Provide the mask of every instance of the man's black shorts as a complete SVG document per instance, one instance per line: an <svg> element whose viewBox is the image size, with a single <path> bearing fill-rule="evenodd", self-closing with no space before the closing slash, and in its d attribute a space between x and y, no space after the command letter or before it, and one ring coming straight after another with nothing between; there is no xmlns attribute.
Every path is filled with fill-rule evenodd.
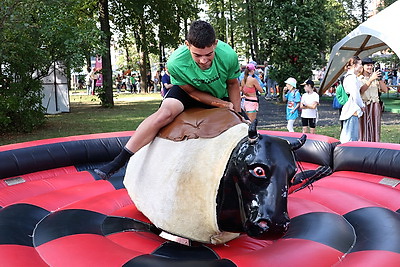
<svg viewBox="0 0 400 267"><path fill-rule="evenodd" d="M169 89L164 98L173 98L178 100L183 104L185 109L191 108L193 107L212 108L216 108L213 106L207 105L194 99L187 94L183 89L176 85L175 85ZM230 100L224 98L223 100L228 101Z"/></svg>
<svg viewBox="0 0 400 267"><path fill-rule="evenodd" d="M316 118L302 118L302 126L304 127L309 126L311 128L315 128L316 126Z"/></svg>

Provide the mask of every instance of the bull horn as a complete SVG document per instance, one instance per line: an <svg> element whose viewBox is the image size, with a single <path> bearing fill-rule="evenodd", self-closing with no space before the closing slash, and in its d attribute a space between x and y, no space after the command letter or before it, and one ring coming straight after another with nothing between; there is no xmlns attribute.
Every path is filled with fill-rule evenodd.
<svg viewBox="0 0 400 267"><path fill-rule="evenodd" d="M303 146L306 141L307 137L307 135L303 134L300 138L293 142L291 142L289 143L292 151L296 150Z"/></svg>
<svg viewBox="0 0 400 267"><path fill-rule="evenodd" d="M257 128L257 124L258 122L256 118L249 126L248 135L249 142L251 143L255 142L258 138Z"/></svg>

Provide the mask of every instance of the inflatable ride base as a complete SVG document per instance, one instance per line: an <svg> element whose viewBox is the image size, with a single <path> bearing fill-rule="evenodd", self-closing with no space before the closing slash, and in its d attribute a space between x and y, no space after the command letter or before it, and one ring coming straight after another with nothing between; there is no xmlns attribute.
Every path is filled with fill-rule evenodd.
<svg viewBox="0 0 400 267"><path fill-rule="evenodd" d="M291 221L287 235L275 241L253 239L243 234L237 238L222 245L198 244L187 246L165 240L142 213L137 210L122 184L125 168L107 181L102 180L92 171L116 156L133 132L120 132L44 140L0 147L0 252L1 266L189 266L230 266L400 266L400 145L356 142L341 144L335 139L317 135L309 135L306 143L296 154L301 170L315 169L320 166L329 166L334 173L298 190L292 191L288 199L288 210ZM298 133L259 131L289 140L300 137Z"/></svg>

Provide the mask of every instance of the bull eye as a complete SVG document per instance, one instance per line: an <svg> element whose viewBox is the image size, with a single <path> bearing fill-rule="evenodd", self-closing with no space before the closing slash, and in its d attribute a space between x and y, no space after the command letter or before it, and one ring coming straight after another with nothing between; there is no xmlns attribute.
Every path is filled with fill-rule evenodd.
<svg viewBox="0 0 400 267"><path fill-rule="evenodd" d="M256 167L250 172L256 177L262 178L266 177L266 173L264 169L261 167Z"/></svg>

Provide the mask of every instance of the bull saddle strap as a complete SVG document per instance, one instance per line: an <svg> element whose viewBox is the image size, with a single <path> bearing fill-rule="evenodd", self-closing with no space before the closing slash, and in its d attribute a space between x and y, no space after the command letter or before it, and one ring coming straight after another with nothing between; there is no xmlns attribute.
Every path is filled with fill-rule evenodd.
<svg viewBox="0 0 400 267"><path fill-rule="evenodd" d="M107 216L102 225L102 233L105 235L109 235L114 233L130 231L139 232L146 232L155 234L167 240L175 242L183 245L190 246L197 246L201 244L201 243L182 237L174 235L170 233L164 231L156 227L155 225L134 219L133 218L114 216Z"/></svg>

